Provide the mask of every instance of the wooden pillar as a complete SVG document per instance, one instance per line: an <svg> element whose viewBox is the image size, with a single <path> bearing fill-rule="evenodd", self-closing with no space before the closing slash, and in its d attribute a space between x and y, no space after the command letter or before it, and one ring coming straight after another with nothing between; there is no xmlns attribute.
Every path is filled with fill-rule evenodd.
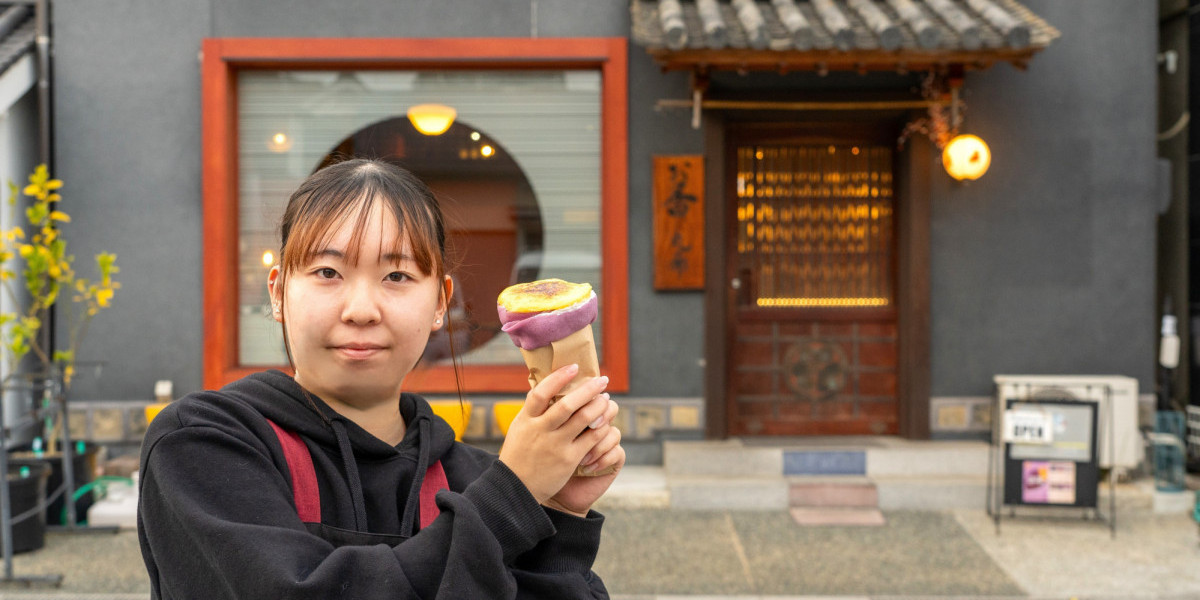
<svg viewBox="0 0 1200 600"><path fill-rule="evenodd" d="M726 183L725 128L724 118L712 110L703 114L705 173L705 208L706 272L704 321L705 331L705 437L709 439L723 439L728 436L727 399L728 356L727 349L730 337L729 302L726 247L728 234L726 220L729 187Z"/></svg>
<svg viewBox="0 0 1200 600"><path fill-rule="evenodd" d="M910 439L929 439L930 433L931 351L930 284L930 241L931 215L930 186L935 148L927 139L913 136L898 157L896 194L898 267L897 274L898 385L897 390L900 409L899 422L901 435Z"/></svg>

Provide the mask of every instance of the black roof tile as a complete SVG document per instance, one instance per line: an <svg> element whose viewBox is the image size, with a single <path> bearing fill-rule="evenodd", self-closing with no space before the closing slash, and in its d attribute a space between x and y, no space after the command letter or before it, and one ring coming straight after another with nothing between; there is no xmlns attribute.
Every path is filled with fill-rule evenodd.
<svg viewBox="0 0 1200 600"><path fill-rule="evenodd" d="M35 14L32 5L21 3L8 3L0 2L0 75L4 72L27 52L31 52L34 47L36 32Z"/></svg>
<svg viewBox="0 0 1200 600"><path fill-rule="evenodd" d="M724 35L714 39L706 35L699 5L713 0L631 0L632 36L635 43L659 52L690 50L751 49L751 38L738 14L738 6L751 1L761 14L767 40L766 49L783 52L823 51L848 54L871 51L938 53L987 53L1002 50L1040 50L1060 35L1058 31L1015 0L728 0L717 3ZM808 27L798 35L791 35L781 15L795 5ZM661 14L672 12L677 5L681 18L674 36L667 35ZM842 47L838 46L830 26L842 22L838 14L849 24L849 31L841 37ZM876 20L876 28L869 27L865 14ZM895 42L898 28L899 47L884 47Z"/></svg>

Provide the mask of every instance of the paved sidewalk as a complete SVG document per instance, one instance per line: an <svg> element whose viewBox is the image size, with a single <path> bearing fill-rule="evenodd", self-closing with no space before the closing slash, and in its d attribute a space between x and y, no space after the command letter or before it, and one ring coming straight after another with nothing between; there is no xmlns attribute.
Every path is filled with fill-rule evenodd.
<svg viewBox="0 0 1200 600"><path fill-rule="evenodd" d="M883 527L801 527L785 512L682 511L665 508L660 468L630 467L600 507L608 518L596 566L616 600L904 600L920 598L987 600L1169 600L1200 599L1200 534L1188 513L1156 514L1151 510L1146 484L1123 486L1118 495L1118 531L1114 541L1106 524L1072 519L1006 519L999 534L982 508L950 511L887 511ZM114 534L49 533L45 549L15 557L16 574L64 573L61 589L0 589L0 599L145 600L150 589L133 531Z"/></svg>

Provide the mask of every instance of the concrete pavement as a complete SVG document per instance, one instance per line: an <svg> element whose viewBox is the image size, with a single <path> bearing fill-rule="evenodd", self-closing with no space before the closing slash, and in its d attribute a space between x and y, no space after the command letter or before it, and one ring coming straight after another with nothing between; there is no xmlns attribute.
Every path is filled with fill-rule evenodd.
<svg viewBox="0 0 1200 600"><path fill-rule="evenodd" d="M1093 521L1027 518L1004 521L998 535L992 520L980 508L930 511L884 511L887 523L880 527L801 527L784 511L692 511L667 508L662 470L655 467L628 467L601 506L608 519L596 568L617 600L798 600L896 600L921 598L1086 600L1176 600L1200 598L1200 533L1187 512L1154 513L1148 481L1124 485L1119 488L1117 534L1114 540L1106 524ZM65 575L61 589L2 589L0 598L35 598L143 600L150 590L133 531L114 534L49 533L46 549L16 556L16 574L61 573Z"/></svg>

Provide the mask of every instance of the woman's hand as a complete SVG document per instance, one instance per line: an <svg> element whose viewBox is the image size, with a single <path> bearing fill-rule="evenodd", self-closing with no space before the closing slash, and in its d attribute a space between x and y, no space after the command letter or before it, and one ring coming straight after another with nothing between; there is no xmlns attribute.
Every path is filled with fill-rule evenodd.
<svg viewBox="0 0 1200 600"><path fill-rule="evenodd" d="M608 430L603 439L585 455L581 463L585 476L572 476L563 488L543 504L555 509L582 517L586 516L593 503L601 497L608 489L625 463L625 451L620 445L621 431L611 425L618 412L618 407L616 401L608 400L609 405L604 417L604 424L601 428ZM604 472L603 476L586 476L587 473ZM608 394L601 394L607 398Z"/></svg>
<svg viewBox="0 0 1200 600"><path fill-rule="evenodd" d="M606 419L610 401L608 395L602 393L609 382L607 377L597 377L579 386L551 406L551 400L578 372L578 365L570 365L554 371L530 391L522 408L511 424L500 452L500 460L518 476L539 503L545 503L564 488L576 468L590 451L606 440L612 430L610 417Z"/></svg>

